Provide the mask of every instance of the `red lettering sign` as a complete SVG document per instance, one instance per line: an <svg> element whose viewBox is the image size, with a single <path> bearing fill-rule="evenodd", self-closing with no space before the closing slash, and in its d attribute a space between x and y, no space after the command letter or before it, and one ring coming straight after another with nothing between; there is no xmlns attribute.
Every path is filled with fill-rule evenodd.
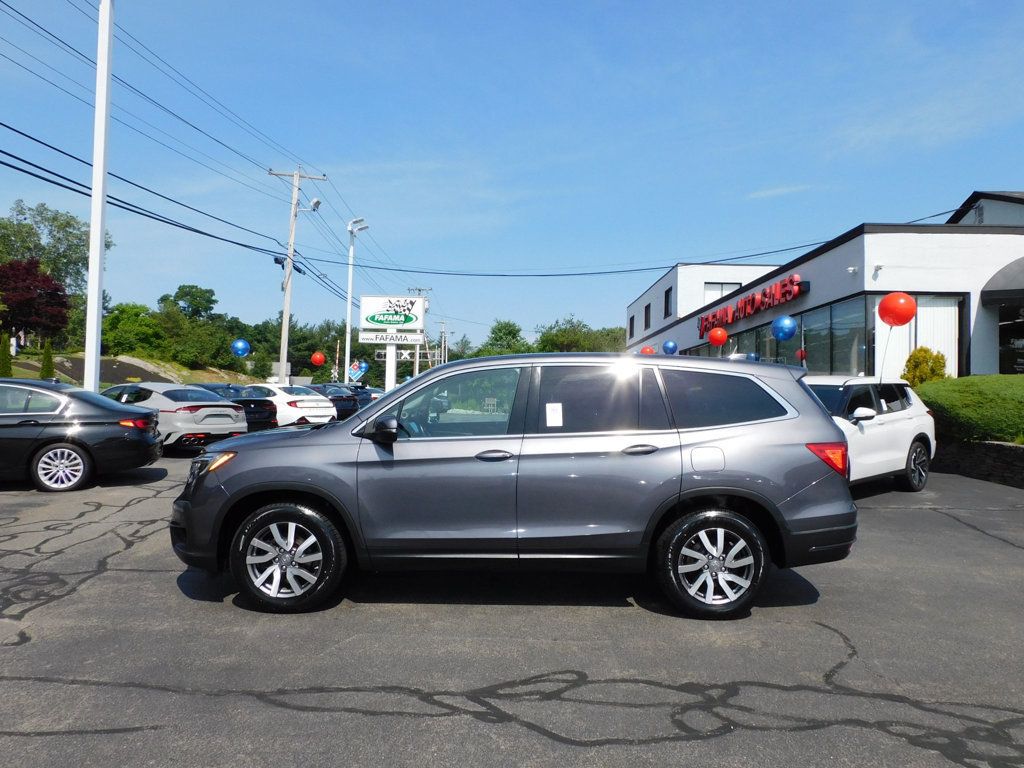
<svg viewBox="0 0 1024 768"><path fill-rule="evenodd" d="M703 339L707 332L714 328L731 324L737 319L743 319L792 300L807 292L808 284L802 284L799 274L795 273L766 287L760 291L756 291L738 299L735 304L722 307L706 315L698 316L699 338Z"/></svg>

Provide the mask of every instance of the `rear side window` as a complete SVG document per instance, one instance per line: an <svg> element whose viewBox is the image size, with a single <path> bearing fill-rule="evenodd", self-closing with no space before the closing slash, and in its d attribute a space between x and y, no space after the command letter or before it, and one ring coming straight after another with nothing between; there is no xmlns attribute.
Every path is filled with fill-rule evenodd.
<svg viewBox="0 0 1024 768"><path fill-rule="evenodd" d="M59 409L61 401L56 396L46 393L38 391L32 391L28 405L27 412L32 413L54 413Z"/></svg>
<svg viewBox="0 0 1024 768"><path fill-rule="evenodd" d="M756 382L746 377L697 371L663 369L662 373L677 426L682 429L708 427L777 418L786 415L786 409Z"/></svg>
<svg viewBox="0 0 1024 768"><path fill-rule="evenodd" d="M904 385L890 384L884 384L879 387L879 396L882 408L882 412L894 412L904 410L910 406L909 398L907 395L907 389Z"/></svg>
<svg viewBox="0 0 1024 768"><path fill-rule="evenodd" d="M0 413L23 413L27 412L30 390L22 388L0 385Z"/></svg>
<svg viewBox="0 0 1024 768"><path fill-rule="evenodd" d="M639 423L639 390L637 370L631 366L627 368L603 366L547 366L542 368L539 396L539 419L538 432L543 433L580 433L637 430Z"/></svg>

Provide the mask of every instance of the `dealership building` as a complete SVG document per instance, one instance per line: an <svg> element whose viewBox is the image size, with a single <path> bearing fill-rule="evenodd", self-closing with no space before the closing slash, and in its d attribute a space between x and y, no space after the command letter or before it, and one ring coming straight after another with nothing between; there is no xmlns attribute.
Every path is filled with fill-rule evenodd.
<svg viewBox="0 0 1024 768"><path fill-rule="evenodd" d="M627 307L627 350L637 352L648 345L661 353L665 341L675 342L680 354L708 356L755 353L762 359L797 364L802 355L809 372L899 377L910 351L923 346L945 354L948 376L1000 373L1024 373L1024 192L974 192L943 224L861 224L783 265L677 264ZM879 319L876 306L883 297L894 290L912 295L917 304L917 315L907 325L890 328ZM786 314L797 320L797 332L789 341L777 342L770 333L771 321ZM729 337L722 347L711 347L707 334L716 327L724 328Z"/></svg>

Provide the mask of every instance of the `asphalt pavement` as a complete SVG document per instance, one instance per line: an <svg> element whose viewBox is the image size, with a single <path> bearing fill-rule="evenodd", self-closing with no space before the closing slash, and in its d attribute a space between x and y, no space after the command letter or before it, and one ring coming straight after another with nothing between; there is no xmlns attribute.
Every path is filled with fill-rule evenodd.
<svg viewBox="0 0 1024 768"><path fill-rule="evenodd" d="M1024 764L1024 491L955 476L934 474L925 492L909 495L880 482L856 488L861 527L854 553L844 562L773 573L748 617L705 623L678 617L645 577L479 573L360 575L345 579L342 599L314 614L291 616L257 614L239 600L229 580L186 569L172 554L165 525L189 460L165 458L152 467L103 479L98 486L73 494L42 494L24 485L0 485L0 753L18 766L368 766L664 766L668 765L999 766Z"/></svg>

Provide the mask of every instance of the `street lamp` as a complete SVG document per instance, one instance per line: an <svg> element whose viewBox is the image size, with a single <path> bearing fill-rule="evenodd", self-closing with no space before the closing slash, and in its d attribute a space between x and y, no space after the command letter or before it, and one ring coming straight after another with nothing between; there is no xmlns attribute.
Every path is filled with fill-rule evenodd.
<svg viewBox="0 0 1024 768"><path fill-rule="evenodd" d="M348 383L350 379L351 349L351 323L354 259L356 234L369 228L363 218L357 218L350 221L347 226L350 238L348 261L346 312L345 368L344 383Z"/></svg>

